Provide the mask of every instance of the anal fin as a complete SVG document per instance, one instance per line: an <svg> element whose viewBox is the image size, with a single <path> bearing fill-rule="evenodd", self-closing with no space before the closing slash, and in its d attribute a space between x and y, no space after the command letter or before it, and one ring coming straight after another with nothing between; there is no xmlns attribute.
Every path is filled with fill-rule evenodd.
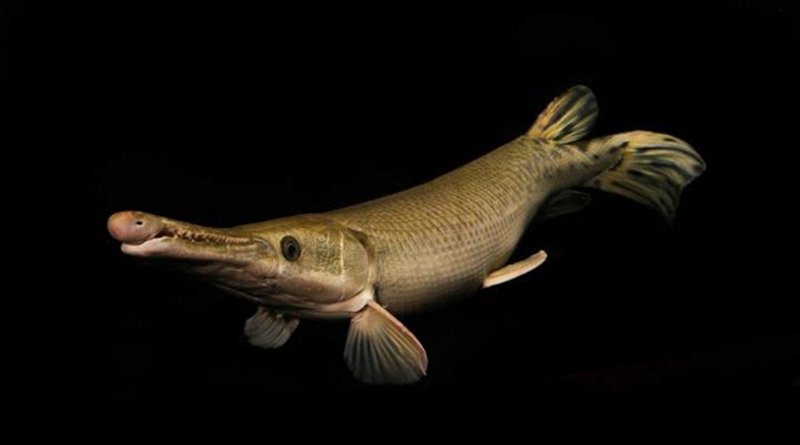
<svg viewBox="0 0 800 445"><path fill-rule="evenodd" d="M547 256L546 252L542 250L535 254L521 261L509 264L489 274L485 279L482 287L486 288L507 282L516 278L537 268L546 260Z"/></svg>
<svg viewBox="0 0 800 445"><path fill-rule="evenodd" d="M544 220L559 216L577 212L588 206L591 201L591 196L587 193L574 190L565 190L551 197L539 212L537 216L540 220Z"/></svg>
<svg viewBox="0 0 800 445"><path fill-rule="evenodd" d="M272 349L277 348L286 343L299 323L298 319L271 311L263 307L259 307L256 313L246 321L244 331L249 340L252 345L266 349Z"/></svg>
<svg viewBox="0 0 800 445"><path fill-rule="evenodd" d="M344 357L355 378L362 382L370 384L406 384L415 382L425 375L428 362L426 352L418 340L404 325L375 301L371 301L352 318L346 342Z"/></svg>

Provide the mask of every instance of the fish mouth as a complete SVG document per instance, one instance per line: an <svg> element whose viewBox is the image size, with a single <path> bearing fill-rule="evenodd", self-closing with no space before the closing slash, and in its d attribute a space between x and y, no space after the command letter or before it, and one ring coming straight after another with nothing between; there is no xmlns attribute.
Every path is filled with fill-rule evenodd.
<svg viewBox="0 0 800 445"><path fill-rule="evenodd" d="M113 238L121 242L121 251L129 256L183 260L220 261L239 263L248 263L272 250L270 244L260 238L236 232L230 229L222 229L206 227L169 219L160 216L138 211L125 211L112 214L107 223L108 231Z"/></svg>

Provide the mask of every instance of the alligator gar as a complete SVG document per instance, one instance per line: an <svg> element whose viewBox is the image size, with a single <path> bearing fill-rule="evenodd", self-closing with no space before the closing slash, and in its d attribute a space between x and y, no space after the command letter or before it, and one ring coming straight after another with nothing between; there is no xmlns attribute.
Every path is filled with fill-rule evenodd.
<svg viewBox="0 0 800 445"><path fill-rule="evenodd" d="M426 373L428 359L422 344L396 317L447 303L486 287L509 281L535 269L546 260L542 250L519 262L507 264L523 232L532 220L578 211L589 203L589 195L575 188L594 188L621 195L652 208L668 219L673 219L682 189L705 170L704 161L689 144L672 136L642 130L584 140L596 120L598 108L594 94L584 86L575 86L554 100L540 115L528 132L478 159L429 182L395 194L334 211L295 216L229 228L208 228L138 211L117 212L108 219L108 229L125 254L171 262L186 272L198 275L224 290L257 304L257 313L245 322L245 333L253 345L268 349L283 346L302 319L350 318L344 357L355 378L369 384L396 384L416 382Z"/></svg>

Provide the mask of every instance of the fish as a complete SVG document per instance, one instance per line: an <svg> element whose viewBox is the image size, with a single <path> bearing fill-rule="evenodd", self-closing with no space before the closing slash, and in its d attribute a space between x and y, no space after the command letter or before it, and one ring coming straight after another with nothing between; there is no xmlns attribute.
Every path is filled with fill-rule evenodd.
<svg viewBox="0 0 800 445"><path fill-rule="evenodd" d="M596 98L589 88L578 84L557 97L541 113L527 132L472 162L421 185L385 197L331 211L298 215L227 228L204 227L140 211L120 211L108 217L107 229L126 255L167 263L207 281L226 292L256 304L256 313L245 322L244 333L252 345L269 350L285 345L302 320L349 319L343 357L354 378L366 384L411 384L426 376L428 359L424 346L399 318L454 302L477 291L513 280L540 267L548 256L541 250L509 265L509 261L529 223L579 211L591 203L590 188L619 195L649 207L670 221L674 219L682 190L706 169L705 162L693 147L675 136L640 130L587 139L599 113Z"/></svg>

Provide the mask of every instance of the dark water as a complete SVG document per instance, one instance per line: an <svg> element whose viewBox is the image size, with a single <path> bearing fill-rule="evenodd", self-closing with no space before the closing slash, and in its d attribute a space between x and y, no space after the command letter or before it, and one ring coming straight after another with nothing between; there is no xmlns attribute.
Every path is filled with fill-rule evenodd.
<svg viewBox="0 0 800 445"><path fill-rule="evenodd" d="M357 387L341 359L347 323L302 322L291 341L281 350L265 351L249 346L240 330L255 308L179 274L142 266L122 256L104 230L105 217L117 210L138 209L210 226L235 225L303 212L322 211L384 195L442 174L523 133L553 96L578 82L591 86L598 98L601 114L593 135L641 129L671 133L692 143L708 162L708 172L686 190L674 227L668 227L651 211L623 199L597 193L590 209L533 227L519 248L521 256L542 248L551 254L545 266L530 275L482 293L448 309L403 320L426 347L430 359L429 376L413 389L452 386L634 394L665 391L785 389L799 376L800 335L792 302L794 219L787 190L796 188L796 133L798 8L779 2L748 2L714 12L668 6L618 10L545 8L503 12L457 11L273 10L269 8L149 2L133 10L108 4L94 11L85 33L98 35L87 48L95 74L88 82L99 103L97 142L106 148L93 171L94 223L100 246L103 310L114 314L109 335L114 344L113 385L117 394L157 394L164 390L209 393L292 388Z"/></svg>

